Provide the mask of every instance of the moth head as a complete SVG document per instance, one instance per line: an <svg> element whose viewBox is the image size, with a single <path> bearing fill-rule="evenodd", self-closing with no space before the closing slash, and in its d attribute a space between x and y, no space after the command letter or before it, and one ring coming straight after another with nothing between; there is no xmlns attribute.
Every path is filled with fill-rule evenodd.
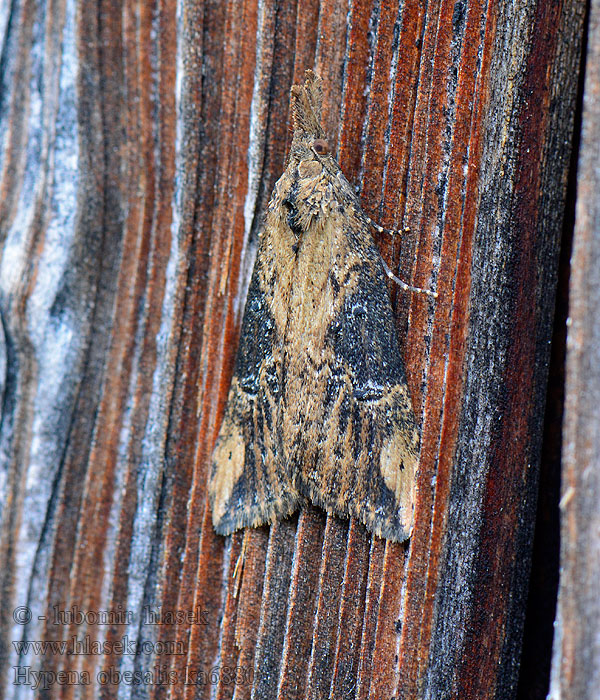
<svg viewBox="0 0 600 700"><path fill-rule="evenodd" d="M326 139L322 138L315 138L312 143L312 149L317 156L322 156L329 155L330 151L329 143Z"/></svg>
<svg viewBox="0 0 600 700"><path fill-rule="evenodd" d="M321 117L322 95L321 79L312 71L305 71L305 84L294 85L291 89L291 109L293 136L292 145L290 152L290 161L320 160L319 158L330 154L330 147L324 136L320 121Z"/></svg>
<svg viewBox="0 0 600 700"><path fill-rule="evenodd" d="M329 143L323 136L322 133L312 134L299 134L295 133L289 156L289 162L295 162L296 164L300 162L321 162L331 155Z"/></svg>

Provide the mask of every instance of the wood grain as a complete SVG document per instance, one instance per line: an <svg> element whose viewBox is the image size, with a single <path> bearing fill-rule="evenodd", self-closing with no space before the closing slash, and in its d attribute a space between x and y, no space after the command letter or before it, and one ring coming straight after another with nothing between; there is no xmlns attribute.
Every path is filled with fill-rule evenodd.
<svg viewBox="0 0 600 700"><path fill-rule="evenodd" d="M600 161L600 4L590 3L580 146L577 173L577 187L569 295L569 309L562 456L560 554L560 577L549 698L553 700L588 700L600 694L600 647L597 634L600 607L597 593L600 568L598 529L598 513L600 498L600 425L598 409L598 394L600 387L600 353L597 311L600 300L600 174L597 166Z"/></svg>

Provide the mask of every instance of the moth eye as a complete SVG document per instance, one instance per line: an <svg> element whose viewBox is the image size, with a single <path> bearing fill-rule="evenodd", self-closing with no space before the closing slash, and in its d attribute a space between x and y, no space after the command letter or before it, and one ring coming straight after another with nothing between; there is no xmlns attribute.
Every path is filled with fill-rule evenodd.
<svg viewBox="0 0 600 700"><path fill-rule="evenodd" d="M321 155L329 153L329 146L328 142L324 139L315 139L312 145L313 150L318 154Z"/></svg>

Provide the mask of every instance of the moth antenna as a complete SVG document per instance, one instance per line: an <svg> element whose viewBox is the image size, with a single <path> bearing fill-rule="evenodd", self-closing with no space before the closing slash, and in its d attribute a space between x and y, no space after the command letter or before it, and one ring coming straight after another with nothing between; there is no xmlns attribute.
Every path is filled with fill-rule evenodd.
<svg viewBox="0 0 600 700"><path fill-rule="evenodd" d="M406 226L401 229L391 229L383 227L378 224L366 214L363 211L363 214L367 222L372 226L380 233L385 233L389 235L401 235L410 231L410 227Z"/></svg>
<svg viewBox="0 0 600 700"><path fill-rule="evenodd" d="M410 291L419 293L423 293L434 298L438 298L438 293L430 290L413 286L407 284L395 275L393 273L383 258L381 258L382 263L387 276L400 286L404 291Z"/></svg>

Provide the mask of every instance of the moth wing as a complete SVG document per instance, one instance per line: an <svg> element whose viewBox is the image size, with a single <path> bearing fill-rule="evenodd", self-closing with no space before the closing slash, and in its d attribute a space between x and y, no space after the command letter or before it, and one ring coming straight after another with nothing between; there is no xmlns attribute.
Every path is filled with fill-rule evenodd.
<svg viewBox="0 0 600 700"><path fill-rule="evenodd" d="M325 286L321 291L323 328L315 334L322 339L320 348L306 353L307 363L297 362L289 380L306 386L305 413L292 419L302 428L296 432L292 460L299 465L299 489L316 504L335 515L356 517L377 535L396 541L405 541L412 531L414 491L420 441L397 339L395 322L382 263L369 231L359 216L342 216L338 212L333 214L325 229L330 233L330 250L336 251ZM314 378L315 386L310 388L308 377ZM321 397L314 401L310 393Z"/></svg>
<svg viewBox="0 0 600 700"><path fill-rule="evenodd" d="M277 270L277 261L266 259L274 252L267 221L263 234L247 297L234 371L223 420L213 454L209 491L214 528L218 534L227 535L238 529L248 526L258 526L288 515L296 509L302 498L297 491L281 457L277 427L277 410L281 387L281 334L272 307L285 308L285 300L274 298L274 293L285 294L285 284L273 285L265 275Z"/></svg>

